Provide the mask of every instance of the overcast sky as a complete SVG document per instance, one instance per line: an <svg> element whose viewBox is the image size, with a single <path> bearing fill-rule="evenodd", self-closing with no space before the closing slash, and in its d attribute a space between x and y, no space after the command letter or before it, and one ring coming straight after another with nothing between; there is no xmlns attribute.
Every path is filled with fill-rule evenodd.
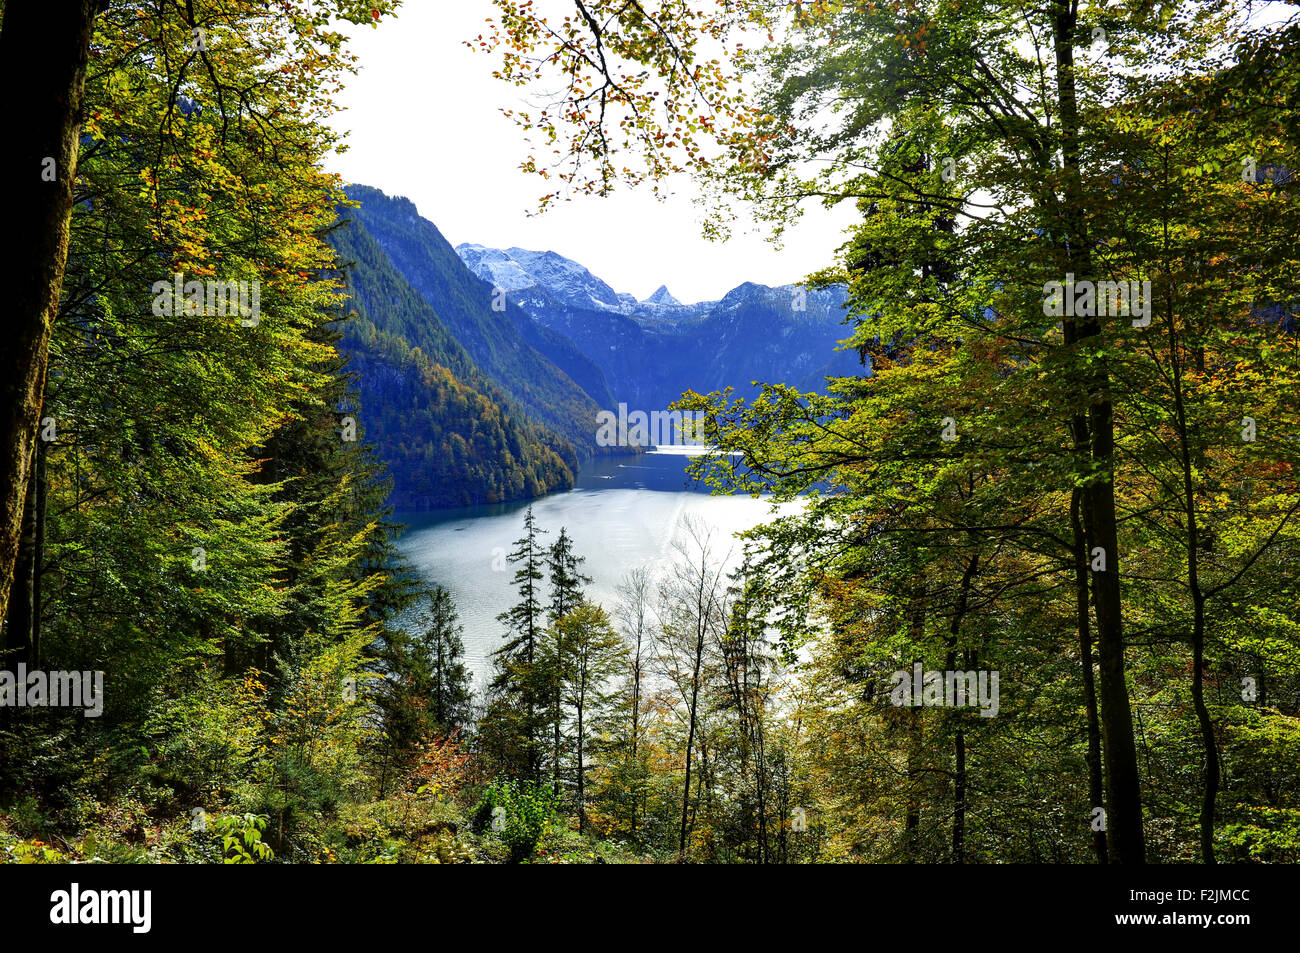
<svg viewBox="0 0 1300 953"><path fill-rule="evenodd" d="M759 234L739 234L724 244L702 239L693 183L686 176L674 181L675 196L661 204L646 191L622 191L609 199L578 198L537 217L527 217L545 190L543 180L521 174L517 166L529 150L520 130L498 110L520 106L520 90L493 78L494 59L461 45L484 30L484 20L495 9L489 0L409 0L394 19L354 31L349 49L359 57L360 74L349 79L334 126L348 132L349 152L331 158L328 166L349 181L375 186L392 195L405 195L455 245L463 242L554 251L578 261L617 290L643 299L664 283L681 302L716 299L745 280L774 285L795 281L830 262L853 215L847 206L833 214L813 206L799 226L787 232L784 249L778 251Z"/></svg>

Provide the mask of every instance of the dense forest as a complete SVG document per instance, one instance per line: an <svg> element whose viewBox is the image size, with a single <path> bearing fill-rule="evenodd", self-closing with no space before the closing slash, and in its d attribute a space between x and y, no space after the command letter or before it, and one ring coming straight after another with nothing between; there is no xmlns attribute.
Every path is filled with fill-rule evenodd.
<svg viewBox="0 0 1300 953"><path fill-rule="evenodd" d="M689 176L710 195L708 233L724 239L741 202L779 235L810 205L849 205L857 224L804 290L844 297L844 352L734 391L703 380L674 406L703 414L710 448L692 467L720 493L753 493L787 505L743 536L739 565L724 561L732 541L688 520L660 563L623 567L617 601L598 604L575 536L526 510L505 560L516 597L501 609L491 680L473 690L456 602L402 560L393 511L523 499L566 488L597 453L595 420L632 364L611 375L565 331L496 296L411 204L325 171L340 138L327 121L352 70L346 30L402 28L398 2L4 0L0 7L0 82L5 128L30 130L0 152L19 243L4 266L13 333L0 361L5 451L0 540L0 863L1260 863L1300 862L1300 339L1299 335L1300 20L1286 4L1218 0L850 2L500 0L483 37L462 37L507 84L561 101L519 121L521 171L538 176L540 208ZM750 334L782 327L769 310Z"/></svg>

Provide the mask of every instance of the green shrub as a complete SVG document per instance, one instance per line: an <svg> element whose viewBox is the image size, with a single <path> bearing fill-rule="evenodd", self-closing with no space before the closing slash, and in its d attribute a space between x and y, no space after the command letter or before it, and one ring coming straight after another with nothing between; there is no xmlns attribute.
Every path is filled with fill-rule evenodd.
<svg viewBox="0 0 1300 953"><path fill-rule="evenodd" d="M555 799L550 789L530 782L522 782L511 779L496 779L485 790L475 812L474 825L476 832L492 832L509 848L512 863L532 858L537 845L555 812Z"/></svg>

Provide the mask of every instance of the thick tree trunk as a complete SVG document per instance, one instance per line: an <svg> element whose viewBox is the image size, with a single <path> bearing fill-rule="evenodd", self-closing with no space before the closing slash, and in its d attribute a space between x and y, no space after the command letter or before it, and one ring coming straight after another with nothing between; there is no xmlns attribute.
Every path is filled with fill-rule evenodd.
<svg viewBox="0 0 1300 953"><path fill-rule="evenodd" d="M47 372L49 331L57 312L67 254L86 69L96 3L91 0L10 0L5 4L0 32L0 125L7 132L0 154L0 179L8 184L6 230L19 238L6 252L2 279L8 323L5 345L0 351L0 604L0 619L7 614Z"/></svg>
<svg viewBox="0 0 1300 953"><path fill-rule="evenodd" d="M1100 475L1084 489L1084 514L1091 547L1103 551L1106 569L1091 573L1098 634L1099 696L1106 783L1108 850L1112 863L1145 863L1145 851L1137 754L1125 669L1116 517L1112 478ZM1089 414L1093 457L1107 475L1113 459L1113 428L1110 403L1106 400L1103 405L1094 404Z"/></svg>
<svg viewBox="0 0 1300 953"><path fill-rule="evenodd" d="M19 550L6 627L6 643L2 663L6 668L23 662L30 668L40 667L40 655L41 573L44 559L43 552L47 443L38 439L35 448L35 461L25 502Z"/></svg>

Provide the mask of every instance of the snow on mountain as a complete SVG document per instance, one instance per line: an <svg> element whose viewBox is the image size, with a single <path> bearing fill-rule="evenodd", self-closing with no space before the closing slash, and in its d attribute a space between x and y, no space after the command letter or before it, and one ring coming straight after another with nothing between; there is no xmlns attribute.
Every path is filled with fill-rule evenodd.
<svg viewBox="0 0 1300 953"><path fill-rule="evenodd" d="M587 314L586 323L599 314L625 317L647 331L663 330L686 323L705 320L710 315L720 318L761 307L786 312L796 324L811 314L818 320L831 311L838 315L843 301L843 290L822 289L806 291L791 285L773 287L746 281L729 292L720 300L683 304L662 283L651 295L639 301L633 295L617 292L582 265L552 251L537 251L515 247L500 249L465 242L455 249L458 256L478 277L510 293L513 299L540 323L568 334L575 333L570 326L576 315Z"/></svg>
<svg viewBox="0 0 1300 953"><path fill-rule="evenodd" d="M658 308L663 307L679 308L683 305L669 292L666 285L661 285L654 293L642 301L641 304Z"/></svg>
<svg viewBox="0 0 1300 953"><path fill-rule="evenodd" d="M538 251L519 248L497 249L465 242L454 249L470 270L496 287L514 293L540 292L559 305L575 309L622 314L639 320L657 323L695 317L703 313L716 302L701 302L685 306L663 286L641 302L631 294L617 292L579 263L551 251Z"/></svg>
<svg viewBox="0 0 1300 953"><path fill-rule="evenodd" d="M857 353L836 350L843 336L843 288L810 290L787 285L773 287L747 281L719 300L683 305L663 284L642 301L615 291L580 264L553 252L512 248L501 250L466 244L455 249L468 268L482 278L509 292L509 299L540 325L565 338L601 371L611 399L640 407L665 407L690 388L703 392L729 386L748 388L754 380L784 380L809 390L824 387L826 376L861 373Z"/></svg>
<svg viewBox="0 0 1300 953"><path fill-rule="evenodd" d="M522 291L539 287L570 307L626 312L628 296L621 296L577 262L551 251L535 251L514 247L504 250L466 243L454 249L465 264L481 278L507 291Z"/></svg>
<svg viewBox="0 0 1300 953"><path fill-rule="evenodd" d="M458 255L475 274L499 288L509 291L520 291L534 286L537 282L519 262L502 250L489 248L479 245L464 244L454 249Z"/></svg>

